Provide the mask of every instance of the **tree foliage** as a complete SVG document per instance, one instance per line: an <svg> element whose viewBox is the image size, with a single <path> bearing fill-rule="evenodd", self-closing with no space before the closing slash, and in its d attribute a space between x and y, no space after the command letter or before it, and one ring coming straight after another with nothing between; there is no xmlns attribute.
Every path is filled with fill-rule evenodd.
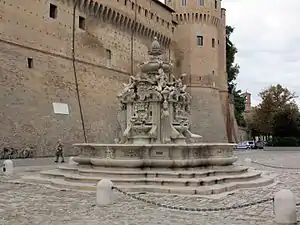
<svg viewBox="0 0 300 225"><path fill-rule="evenodd" d="M246 125L245 118L244 120L245 103L245 99L242 95L241 90L234 90L233 92L235 116L237 121L238 125L241 126L245 127Z"/></svg>
<svg viewBox="0 0 300 225"><path fill-rule="evenodd" d="M257 107L255 107L252 109L252 113L250 118L247 118L246 123L248 128L251 132L251 134L254 140L254 137L259 136L263 133L260 131L260 127L259 124L261 123L257 122L260 120L258 116L259 116L259 113L256 112L258 111Z"/></svg>
<svg viewBox="0 0 300 225"><path fill-rule="evenodd" d="M227 76L228 88L228 92L232 94L233 99L234 103L235 115L238 125L243 126L245 126L245 122L243 114L245 109L245 99L242 95L242 92L236 88L236 84L235 81L239 73L239 69L240 69L239 65L235 63L235 56L238 51L236 47L232 42L230 39L230 37L234 30L234 28L230 26L226 26L226 64Z"/></svg>
<svg viewBox="0 0 300 225"><path fill-rule="evenodd" d="M298 120L299 116L298 109L294 107L289 106L286 108L279 109L279 111L274 115L273 122L272 130L273 136L278 137L289 137L298 136L299 132L299 124Z"/></svg>
<svg viewBox="0 0 300 225"><path fill-rule="evenodd" d="M236 85L235 81L239 72L240 67L236 64L235 63L235 56L238 51L236 47L232 42L230 39L230 37L234 30L234 28L230 26L226 26L226 65L227 73L228 89L229 93L233 93L234 89L235 89Z"/></svg>
<svg viewBox="0 0 300 225"><path fill-rule="evenodd" d="M259 93L259 95L261 98L261 103L253 110L252 117L248 123L249 128L257 135L271 135L275 137L292 137L299 136L299 128L300 122L299 111L297 106L295 102L296 95L295 94L279 84L273 85Z"/></svg>

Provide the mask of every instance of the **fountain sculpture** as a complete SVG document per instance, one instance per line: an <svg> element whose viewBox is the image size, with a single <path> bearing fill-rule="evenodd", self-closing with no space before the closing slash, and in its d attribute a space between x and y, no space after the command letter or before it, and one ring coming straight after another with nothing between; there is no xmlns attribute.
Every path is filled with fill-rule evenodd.
<svg viewBox="0 0 300 225"><path fill-rule="evenodd" d="M192 133L189 129L189 120L191 97L183 83L184 74L178 78L173 75L172 64L163 60L163 53L159 43L155 37L149 52L149 61L139 64L139 73L135 76L130 76L129 83L124 85L123 90L118 96L121 106L121 111L119 115L122 131L121 136L116 143L112 144L82 143L73 145L81 149L81 154L73 159L78 165L61 166L53 171L43 171L40 178L27 177L26 179L33 179L51 182L57 185L67 186L82 189L94 189L97 182L103 178L108 178L125 190L132 191L148 191L172 193L201 194L213 194L231 190L236 188L257 186L271 183L273 179L269 177L262 177L260 172L254 171L250 172L247 168L231 165L238 159L233 155L234 144L224 143L200 143L201 136ZM53 177L61 177L61 181L50 179Z"/></svg>
<svg viewBox="0 0 300 225"><path fill-rule="evenodd" d="M118 95L123 111L126 115L126 128L123 134L126 143L134 144L173 143L186 143L186 138L195 137L201 137L193 134L189 131L189 122L188 118L190 111L190 106L191 96L187 91L182 79L184 75L176 79L172 73L172 67L171 63L164 62L161 58L163 53L156 38L149 53L150 57L150 61L140 64L140 71L136 77L131 76L129 84L125 84L124 90Z"/></svg>

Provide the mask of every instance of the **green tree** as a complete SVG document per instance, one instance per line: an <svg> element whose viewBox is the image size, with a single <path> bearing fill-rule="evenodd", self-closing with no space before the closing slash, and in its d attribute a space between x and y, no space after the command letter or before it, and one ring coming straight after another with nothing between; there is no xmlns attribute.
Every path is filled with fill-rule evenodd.
<svg viewBox="0 0 300 225"><path fill-rule="evenodd" d="M235 89L236 85L235 81L239 73L240 66L235 63L235 56L238 51L236 47L232 42L230 39L230 37L234 30L234 28L230 26L226 26L226 65L227 73L228 89L229 93L233 93L234 89Z"/></svg>
<svg viewBox="0 0 300 225"><path fill-rule="evenodd" d="M233 99L234 103L235 115L238 125L242 126L246 125L243 114L245 110L245 100L243 96L242 97L242 92L236 88L236 84L235 81L239 73L239 65L235 63L235 56L238 51L236 47L232 42L230 39L230 37L234 30L234 28L230 26L226 26L226 62L227 76L228 88L228 92L232 94Z"/></svg>
<svg viewBox="0 0 300 225"><path fill-rule="evenodd" d="M294 137L299 136L299 114L297 106L291 105L287 105L286 107L279 109L279 111L274 115L273 122L273 133L272 131L273 136L278 137Z"/></svg>
<svg viewBox="0 0 300 225"><path fill-rule="evenodd" d="M255 107L252 109L252 113L251 116L247 118L246 122L248 130L249 130L254 140L254 137L262 135L261 131L260 130L260 126L259 126L260 124L258 115L260 115L257 112L257 107Z"/></svg>
<svg viewBox="0 0 300 225"><path fill-rule="evenodd" d="M295 93L290 91L279 84L273 85L258 93L261 98L261 102L256 108L253 113L252 128L261 133L267 135L283 135L283 129L287 129L291 128L291 133L295 133L294 126L298 120L298 114L299 116L298 108L294 101L296 97ZM285 123L290 123L291 127L283 125ZM294 125L291 124L294 123Z"/></svg>
<svg viewBox="0 0 300 225"><path fill-rule="evenodd" d="M241 126L245 127L246 126L245 117L244 119L245 103L245 99L242 95L241 90L237 90L237 92L234 88L233 95L233 96L235 115L238 125Z"/></svg>

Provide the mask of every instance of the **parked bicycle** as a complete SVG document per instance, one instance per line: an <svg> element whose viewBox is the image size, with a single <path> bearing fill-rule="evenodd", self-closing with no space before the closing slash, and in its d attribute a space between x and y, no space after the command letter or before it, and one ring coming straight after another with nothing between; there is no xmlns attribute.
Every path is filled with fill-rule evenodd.
<svg viewBox="0 0 300 225"><path fill-rule="evenodd" d="M28 146L20 150L16 149L12 147L4 147L3 150L0 150L0 159L9 159L26 158L32 158L34 155L34 148L30 146L29 148Z"/></svg>

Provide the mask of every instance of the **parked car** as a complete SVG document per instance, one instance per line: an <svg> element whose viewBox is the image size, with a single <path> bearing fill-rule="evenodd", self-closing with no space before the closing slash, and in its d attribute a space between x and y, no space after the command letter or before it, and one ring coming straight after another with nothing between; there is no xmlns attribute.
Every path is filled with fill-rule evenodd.
<svg viewBox="0 0 300 225"><path fill-rule="evenodd" d="M259 141L255 142L255 148L258 149L264 149L264 147L265 143L262 141Z"/></svg>
<svg viewBox="0 0 300 225"><path fill-rule="evenodd" d="M242 142L241 142L237 144L236 149L251 149L251 145L246 141Z"/></svg>
<svg viewBox="0 0 300 225"><path fill-rule="evenodd" d="M250 146L251 149L255 149L255 142L253 141L246 141Z"/></svg>

